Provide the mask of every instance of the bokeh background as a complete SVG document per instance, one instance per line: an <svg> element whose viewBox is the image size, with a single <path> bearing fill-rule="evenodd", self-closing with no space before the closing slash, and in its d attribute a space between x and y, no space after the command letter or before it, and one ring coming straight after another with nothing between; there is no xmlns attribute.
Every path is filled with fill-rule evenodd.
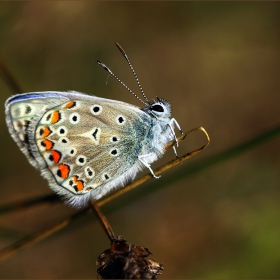
<svg viewBox="0 0 280 280"><path fill-rule="evenodd" d="M278 125L280 120L280 2L114 2L76 1L24 2L0 2L0 56L18 81L25 92L55 90L60 91L75 90L107 98L120 100L141 106L137 100L95 63L98 58L105 63L129 86L138 93L138 88L128 66L113 43L119 42L127 52L148 97L160 96L169 100L173 109L173 115L185 131L203 125L211 137L211 145L197 156L164 174L160 180L154 180L102 207L116 234L124 236L131 243L148 247L153 254L152 258L165 265L164 278L280 278L280 192L280 151L279 138L275 138L251 150L188 176L181 174L212 156L262 133ZM74 278L96 278L96 257L109 246L109 242L95 216L90 214L33 246L20 251L0 264L0 278L35 278L39 279ZM3 107L1 115L0 200L1 205L51 193L47 183L27 161L10 136L6 127ZM0 249L30 234L43 229L77 211L63 204L43 205L0 216ZM181 155L205 144L203 133L192 133L180 146L177 152ZM15 93L0 76L0 103L4 104L5 100ZM170 150L160 161L154 164L154 168L172 159L174 154Z"/></svg>

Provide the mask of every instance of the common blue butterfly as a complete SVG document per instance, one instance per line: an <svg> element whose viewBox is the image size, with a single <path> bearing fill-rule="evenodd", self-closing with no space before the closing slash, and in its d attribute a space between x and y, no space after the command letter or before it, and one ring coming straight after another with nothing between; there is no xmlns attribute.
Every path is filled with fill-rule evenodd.
<svg viewBox="0 0 280 280"><path fill-rule="evenodd" d="M13 138L32 165L40 170L43 177L47 179L51 188L58 194L63 196L72 206L79 207L85 206L90 198L97 200L112 190L119 188L125 184L127 180L133 179L140 170L147 166L152 175L157 178L149 165L165 153L164 146L171 140L177 140L174 131L175 124L182 134L179 124L171 115L171 106L165 99L159 98L149 101L143 91L136 74L124 50L117 44L118 48L126 59L136 79L145 101L136 96L127 86L118 79L106 65L98 61L98 64L106 70L142 102L146 106L142 108L119 101L92 96L73 91L67 92L60 92L54 91L25 93L12 96L6 102L6 119L9 131Z"/></svg>

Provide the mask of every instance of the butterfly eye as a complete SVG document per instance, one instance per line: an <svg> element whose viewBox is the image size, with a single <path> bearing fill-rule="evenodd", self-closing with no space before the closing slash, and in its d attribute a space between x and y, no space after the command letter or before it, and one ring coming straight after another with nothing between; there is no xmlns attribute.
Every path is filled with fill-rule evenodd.
<svg viewBox="0 0 280 280"><path fill-rule="evenodd" d="M158 104L154 105L151 107L151 110L158 112L164 112L164 110L163 106L162 106Z"/></svg>

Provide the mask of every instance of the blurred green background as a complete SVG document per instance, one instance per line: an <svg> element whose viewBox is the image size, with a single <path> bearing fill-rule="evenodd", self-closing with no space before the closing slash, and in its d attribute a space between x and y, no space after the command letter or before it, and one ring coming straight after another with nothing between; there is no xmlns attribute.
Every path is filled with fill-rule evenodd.
<svg viewBox="0 0 280 280"><path fill-rule="evenodd" d="M203 125L211 137L211 145L199 155L162 175L161 180L154 180L108 204L103 208L116 234L124 236L131 243L148 247L153 254L152 258L165 265L164 278L280 278L280 185L280 152L279 137L247 152L190 176L178 177L179 172L187 172L193 166L222 151L279 125L280 115L280 2L155 2L25 1L19 2L0 2L0 56L21 85L24 91L75 90L107 98L120 100L141 106L137 100L95 63L98 58L108 65L121 80L138 93L137 85L128 66L114 44L119 42L127 53L149 98L159 96L168 99L172 105L174 115L184 131ZM96 257L109 246L109 241L94 216L90 214L44 240L15 254L0 264L0 278L96 278ZM6 127L3 107L1 118L1 166L0 205L16 201L52 193L44 179L27 161L10 136ZM0 216L0 249L27 235L42 229L77 211L63 204L57 205L43 205L11 214ZM204 135L197 132L189 136L178 148L179 156L205 144ZM1 105L14 93L0 76ZM174 157L170 150L159 162L152 165L154 169ZM167 180L175 183L164 184Z"/></svg>

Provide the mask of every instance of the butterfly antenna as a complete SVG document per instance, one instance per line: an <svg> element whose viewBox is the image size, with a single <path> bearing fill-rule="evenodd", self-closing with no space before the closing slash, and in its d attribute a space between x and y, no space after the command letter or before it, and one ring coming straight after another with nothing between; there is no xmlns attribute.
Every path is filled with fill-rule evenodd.
<svg viewBox="0 0 280 280"><path fill-rule="evenodd" d="M149 105L146 103L141 99L126 85L108 68L105 64L98 60L97 61L98 65L102 67L105 70L112 76L122 85L133 95L141 102L146 105Z"/></svg>
<svg viewBox="0 0 280 280"><path fill-rule="evenodd" d="M116 44L116 45L126 60L129 65L132 72L134 76L140 90L143 96L146 100L148 102L149 102L148 98L146 96L140 83L136 73L127 55L122 47L117 43Z"/></svg>

